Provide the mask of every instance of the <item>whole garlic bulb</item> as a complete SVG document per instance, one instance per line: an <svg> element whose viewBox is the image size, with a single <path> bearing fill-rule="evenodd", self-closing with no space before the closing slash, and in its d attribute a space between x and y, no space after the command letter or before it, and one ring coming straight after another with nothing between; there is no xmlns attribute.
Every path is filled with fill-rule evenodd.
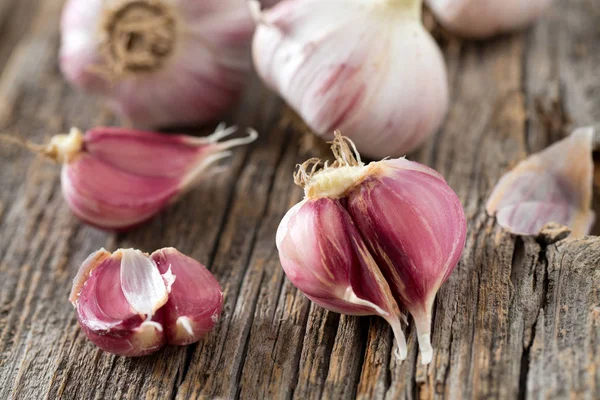
<svg viewBox="0 0 600 400"><path fill-rule="evenodd" d="M254 26L248 7L242 0L67 0L61 22L61 34L60 65L63 73L70 82L85 89L103 94L110 98L115 109L138 126L149 127L203 122L215 118L230 106L241 90L250 64L249 48Z"/></svg>
<svg viewBox="0 0 600 400"><path fill-rule="evenodd" d="M399 156L413 150L440 127L448 106L448 89L445 63L440 49L421 23L421 0L284 0L272 8L256 13L258 25L253 42L253 57L255 66L262 79L285 99L317 134L331 138L331 132L338 128L353 140L363 153L371 157ZM254 2L255 10L260 7Z"/></svg>
<svg viewBox="0 0 600 400"><path fill-rule="evenodd" d="M426 0L427 4L443 25L450 30L463 36L477 38L484 38L525 27L547 9L552 0Z"/></svg>

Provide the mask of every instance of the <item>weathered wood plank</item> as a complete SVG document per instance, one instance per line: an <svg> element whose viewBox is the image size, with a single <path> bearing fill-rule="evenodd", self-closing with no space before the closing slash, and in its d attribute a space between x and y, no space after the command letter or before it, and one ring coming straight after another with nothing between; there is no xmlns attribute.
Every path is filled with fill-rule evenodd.
<svg viewBox="0 0 600 400"><path fill-rule="evenodd" d="M229 168L194 190L151 222L127 234L111 235L80 224L61 200L58 168L19 149L0 147L0 398L349 398L563 398L568 396L597 399L600 389L600 239L565 240L549 244L534 238L517 238L502 231L483 210L488 194L504 171L531 152L538 150L566 135L566 118L549 127L537 105L551 111L553 103L570 115L574 126L599 121L597 68L600 51L597 5L585 0L558 3L554 12L528 32L479 43L451 42L446 49L454 100L444 129L411 158L425 162L442 172L463 201L469 222L468 244L461 262L437 297L433 327L434 361L429 367L421 367L412 322L406 329L410 352L406 362L396 363L391 331L383 319L340 316L313 305L288 282L280 268L273 237L281 216L303 196L290 177L295 165L307 156L299 144L303 130L285 106L252 77L244 99L228 119L242 127L253 125L262 136L250 149L236 151ZM104 354L86 340L66 299L72 277L85 256L98 248L137 247L148 251L170 245L206 263L221 283L226 296L222 320L203 342L184 348L171 347L142 359L127 359ZM56 62L60 0L39 2L40 10L30 6L40 0L29 0L10 7L0 3L0 31L11 25L9 39L0 38L0 70L3 51L12 52L0 79L0 128L39 141L74 124L83 128L116 121L97 99L69 88L61 79ZM2 16L14 9L39 14L13 53L11 48L29 25L18 26Z"/></svg>

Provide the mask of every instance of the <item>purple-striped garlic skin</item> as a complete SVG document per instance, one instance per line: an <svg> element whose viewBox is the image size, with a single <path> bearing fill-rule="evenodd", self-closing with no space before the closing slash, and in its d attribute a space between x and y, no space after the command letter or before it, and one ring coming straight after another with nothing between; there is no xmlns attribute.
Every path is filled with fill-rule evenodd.
<svg viewBox="0 0 600 400"><path fill-rule="evenodd" d="M537 18L550 7L552 0L425 0L426 3L443 26L453 32L466 37L483 39L491 36L524 28Z"/></svg>
<svg viewBox="0 0 600 400"><path fill-rule="evenodd" d="M448 106L448 88L445 62L440 49L421 23L421 0L393 1L351 0L284 0L269 9L255 12L258 25L253 41L253 60L258 74L269 87L281 95L315 133L329 139L333 130L339 129L354 141L362 153L374 158L403 155L415 149L440 127Z"/></svg>
<svg viewBox="0 0 600 400"><path fill-rule="evenodd" d="M221 125L212 135L202 138L183 135L172 135L118 128L95 128L83 134L74 128L69 135L59 135L54 138L48 151L57 160L63 163L61 178L63 195L74 214L87 223L102 229L122 231L141 224L178 199L181 195L195 186L205 177L209 167L217 161L231 155L231 148L250 143L257 138L256 132L250 131L248 137L218 141L234 133L236 128L225 128Z"/></svg>
<svg viewBox="0 0 600 400"><path fill-rule="evenodd" d="M593 143L595 131L593 127L579 128L569 136L541 151L530 156L518 164L500 179L489 198L486 207L488 214L496 217L498 223L512 233L522 235L537 235L547 223L554 222L569 227L573 238L588 235L595 220L595 214L591 208L594 176Z"/></svg>
<svg viewBox="0 0 600 400"><path fill-rule="evenodd" d="M415 321L423 362L428 363L434 355L430 343L433 301L440 287L457 265L466 242L466 220L462 206L456 194L438 173L422 165L402 159L380 161L377 169L347 193L347 209L364 237L371 254L385 277L397 301L407 309Z"/></svg>
<svg viewBox="0 0 600 400"><path fill-rule="evenodd" d="M69 299L76 309L80 326L91 341L105 351L122 356L143 356L156 351L167 344L186 345L197 341L215 325L222 309L223 298L219 284L203 265L172 248L166 248L149 255L133 249L120 249L111 254L103 249L92 254L85 260L73 282L73 287Z"/></svg>
<svg viewBox="0 0 600 400"><path fill-rule="evenodd" d="M109 99L109 104L121 115L139 127L155 128L170 125L182 125L205 122L215 119L233 105L243 89L251 64L249 49L255 26L244 0L119 0L115 1L97 0L67 0L61 19L61 43L59 60L62 73L69 82L85 90L103 95Z"/></svg>
<svg viewBox="0 0 600 400"><path fill-rule="evenodd" d="M432 362L431 331L433 301L440 287L448 278L458 263L466 241L466 220L460 200L441 175L427 166L401 159L385 160L364 165L352 142L337 132L332 147L336 162L318 169L320 160L312 159L301 165L295 175L295 182L305 189L305 199L290 210L282 220L277 235L277 244L283 269L293 284L315 302L331 310L353 315L373 314L383 316L392 326L398 342L398 353L401 359L407 355L402 331L395 324L399 319L390 320L388 315L399 316L398 310L401 305L413 315L417 331L422 364ZM360 303L347 301L348 287L360 298L374 304L384 312L372 307L367 314Z"/></svg>
<svg viewBox="0 0 600 400"><path fill-rule="evenodd" d="M296 205L285 215L277 231L276 243L283 269L291 282L314 302L329 310L350 315L379 315L388 321L392 327L398 344L399 356L403 360L406 356L406 344L400 323L402 316L389 288L364 243L350 216L338 200L326 198L308 199Z"/></svg>

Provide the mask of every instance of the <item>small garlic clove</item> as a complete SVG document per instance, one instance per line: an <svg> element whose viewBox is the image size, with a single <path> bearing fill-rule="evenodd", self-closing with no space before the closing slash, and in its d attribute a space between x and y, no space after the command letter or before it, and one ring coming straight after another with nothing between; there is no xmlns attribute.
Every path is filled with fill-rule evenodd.
<svg viewBox="0 0 600 400"><path fill-rule="evenodd" d="M197 341L210 331L218 321L223 305L223 295L217 281L204 265L172 248L165 248L154 252L151 256L163 276L170 275L175 277L172 283L168 301L163 308L165 319L165 330L168 343L178 345L186 345Z"/></svg>
<svg viewBox="0 0 600 400"><path fill-rule="evenodd" d="M104 252L99 253L102 257L91 256L81 267L78 281L74 283L74 290L79 292L72 301L76 307L79 323L90 340L104 350L115 354L129 356L141 356L150 353L163 346L166 340L160 318L160 312L151 320L145 312L141 313L129 301L124 291L121 275L123 270L139 268L139 262L130 263L132 257L127 256L128 250L118 251L107 257ZM152 308L157 308L163 299L154 299ZM133 256L134 261L139 257L149 258L142 254ZM139 293L137 297L143 297L145 293ZM144 286L137 286L143 290Z"/></svg>
<svg viewBox="0 0 600 400"><path fill-rule="evenodd" d="M316 200L305 200L289 210L279 225L276 241L283 269L292 283L312 300L323 307L333 311L354 315L379 315L388 321L392 327L398 345L397 356L403 360L407 353L405 338L400 325L401 314L393 298L388 285L381 274L350 217L337 199L321 198Z"/></svg>
<svg viewBox="0 0 600 400"><path fill-rule="evenodd" d="M449 277L459 260L466 241L466 220L462 206L457 196L438 173L423 165L401 159L370 163L371 174L347 193L347 210L365 239L369 250L387 281L396 300L405 306L415 320L423 365L431 362L433 351L430 343L432 310L434 299L442 283Z"/></svg>
<svg viewBox="0 0 600 400"><path fill-rule="evenodd" d="M181 135L173 136L156 133L116 128L98 128L90 130L83 135L74 129L70 135L59 135L54 138L47 151L53 158L64 162L61 178L63 194L72 211L85 222L103 229L123 230L140 224L180 197L184 192L192 188L205 177L208 168L217 161L232 154L229 149L253 142L257 137L257 133L249 128L247 136L220 141L236 131L236 127L226 128L222 125L209 137L196 137Z"/></svg>
<svg viewBox="0 0 600 400"><path fill-rule="evenodd" d="M594 132L594 128L581 128L566 138L535 154L522 161L514 168L503 176L494 189L487 203L486 208L489 215L495 215L499 224L514 234L529 235L537 235L546 223L555 222L570 227L575 238L588 234L595 219L595 214L591 209L594 166L592 157Z"/></svg>

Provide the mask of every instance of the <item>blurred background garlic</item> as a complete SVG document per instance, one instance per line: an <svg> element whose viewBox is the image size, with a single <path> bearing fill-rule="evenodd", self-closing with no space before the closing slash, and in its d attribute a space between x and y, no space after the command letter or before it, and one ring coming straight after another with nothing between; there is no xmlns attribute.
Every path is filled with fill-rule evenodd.
<svg viewBox="0 0 600 400"><path fill-rule="evenodd" d="M232 105L242 88L250 62L249 45L255 27L244 0L68 0L64 9L61 24L62 42L60 52L60 66L66 78L75 85L107 96L116 110L136 125L142 127L154 127L175 124L199 123L216 118Z"/></svg>
<svg viewBox="0 0 600 400"><path fill-rule="evenodd" d="M445 64L441 51L421 22L422 0L285 0L261 12L259 2L251 2L258 25L253 42L253 60L258 73L268 86L279 93L315 133L330 139L335 128L342 130L366 156L377 158L404 155L417 147L440 127L448 106L448 89Z"/></svg>
<svg viewBox="0 0 600 400"><path fill-rule="evenodd" d="M551 0L425 0L426 3L443 26L454 33L467 37L478 38L486 38L501 33L524 28L544 12L551 5Z"/></svg>

